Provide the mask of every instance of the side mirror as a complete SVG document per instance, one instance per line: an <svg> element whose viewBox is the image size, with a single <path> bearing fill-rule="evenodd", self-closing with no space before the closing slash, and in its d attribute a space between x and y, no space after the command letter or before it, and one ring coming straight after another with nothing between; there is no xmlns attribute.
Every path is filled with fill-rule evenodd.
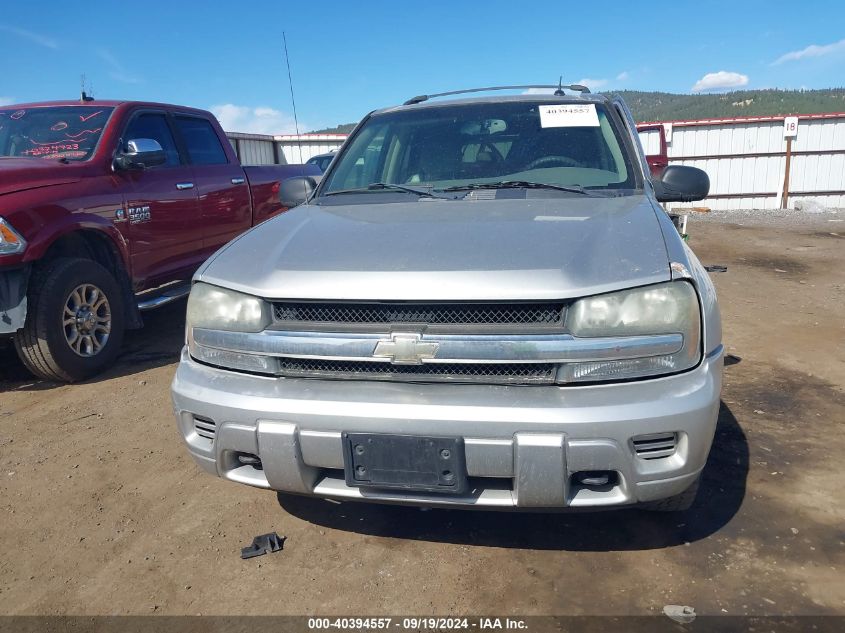
<svg viewBox="0 0 845 633"><path fill-rule="evenodd" d="M118 154L115 158L115 166L120 169L145 169L166 163L166 155L158 141L146 138L129 140L126 144L126 150Z"/></svg>
<svg viewBox="0 0 845 633"><path fill-rule="evenodd" d="M314 178L307 176L296 176L284 180L280 183L279 194L279 199L282 205L288 208L294 207L305 202L313 192L317 184Z"/></svg>
<svg viewBox="0 0 845 633"><path fill-rule="evenodd" d="M709 193L710 183L708 175L702 170L694 167L678 165L669 165L664 169L660 179L653 182L658 202L690 202L705 199Z"/></svg>

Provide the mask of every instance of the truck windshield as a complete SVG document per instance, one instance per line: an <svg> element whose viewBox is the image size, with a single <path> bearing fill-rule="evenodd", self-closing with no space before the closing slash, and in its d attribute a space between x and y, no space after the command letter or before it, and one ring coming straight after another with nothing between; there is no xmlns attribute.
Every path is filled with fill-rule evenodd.
<svg viewBox="0 0 845 633"><path fill-rule="evenodd" d="M13 157L35 157L49 159L84 160L90 157L94 150L113 108L112 107L82 106L54 106L26 108L0 108L0 156Z"/></svg>
<svg viewBox="0 0 845 633"><path fill-rule="evenodd" d="M603 104L520 100L411 108L374 115L361 127L337 161L321 191L323 195L359 191L396 191L383 185L401 185L435 191L523 186L536 189L540 185L589 190L633 190L637 186L631 161L614 125Z"/></svg>

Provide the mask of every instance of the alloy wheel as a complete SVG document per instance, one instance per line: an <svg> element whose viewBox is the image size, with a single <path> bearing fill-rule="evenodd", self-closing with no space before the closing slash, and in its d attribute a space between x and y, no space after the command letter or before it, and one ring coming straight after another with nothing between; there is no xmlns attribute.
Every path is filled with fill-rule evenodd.
<svg viewBox="0 0 845 633"><path fill-rule="evenodd" d="M103 349L107 342L110 334L112 321L111 309L106 295L95 285L86 283L78 286L69 294L64 307L63 324L66 341L72 350L78 355L84 357L91 357L96 355Z"/></svg>

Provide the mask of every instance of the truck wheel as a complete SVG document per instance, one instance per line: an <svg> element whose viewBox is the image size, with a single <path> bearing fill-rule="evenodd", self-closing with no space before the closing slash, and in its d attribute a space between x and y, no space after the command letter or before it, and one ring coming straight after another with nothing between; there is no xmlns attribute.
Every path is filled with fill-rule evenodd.
<svg viewBox="0 0 845 633"><path fill-rule="evenodd" d="M110 272L94 261L78 258L57 258L36 269L28 290L28 311L24 327L15 337L15 347L22 362L34 375L48 380L74 382L87 378L103 370L114 362L122 343L124 328L124 304L119 285Z"/></svg>
<svg viewBox="0 0 845 633"><path fill-rule="evenodd" d="M641 508L648 511L669 512L678 512L688 510L693 504L698 492L701 477L699 476L685 491L677 495L660 500L648 502L641 504Z"/></svg>

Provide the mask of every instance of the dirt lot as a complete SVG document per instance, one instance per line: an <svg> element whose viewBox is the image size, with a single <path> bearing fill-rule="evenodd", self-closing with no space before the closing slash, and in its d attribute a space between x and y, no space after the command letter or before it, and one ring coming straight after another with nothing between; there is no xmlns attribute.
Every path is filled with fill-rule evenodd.
<svg viewBox="0 0 845 633"><path fill-rule="evenodd" d="M692 223L692 245L704 263L728 265L728 273L713 274L720 294L728 352L738 357L728 367L716 440L698 501L690 512L672 516L636 512L540 515L409 509L303 500L293 501L200 474L182 446L172 418L169 391L183 329L183 303L150 315L146 329L129 335L120 364L104 377L71 387L30 380L9 350L0 351L0 613L5 614L448 614L651 614L669 603L693 605L699 614L845 614L845 432L845 221L842 213L786 225L752 220ZM275 530L288 538L283 552L244 562L238 552L254 535Z"/></svg>

